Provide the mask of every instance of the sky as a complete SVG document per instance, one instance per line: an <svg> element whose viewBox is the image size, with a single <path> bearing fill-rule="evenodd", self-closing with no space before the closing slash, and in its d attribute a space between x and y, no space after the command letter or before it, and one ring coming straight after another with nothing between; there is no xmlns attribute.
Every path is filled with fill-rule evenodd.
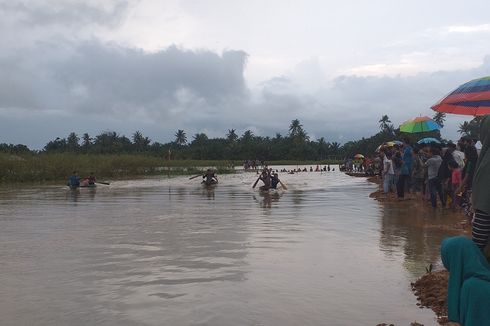
<svg viewBox="0 0 490 326"><path fill-rule="evenodd" d="M222 137L231 129L235 129L239 135L248 129L261 136L287 135L290 120L299 119L312 139L323 137L328 141L344 142L372 135L378 131L380 116L387 114L395 126L419 115L434 115L431 106L456 87L469 80L490 75L490 4L488 0L446 1L358 0L333 1L327 0L201 0L0 0L0 143L22 143L39 150L50 140L75 132L80 135L86 132L93 136L105 131L115 131L130 137L137 129L154 141L164 142L173 141L176 130L183 129L191 140L194 134L204 132L210 137ZM449 115L441 135L448 139L458 139L457 126L469 117Z"/></svg>

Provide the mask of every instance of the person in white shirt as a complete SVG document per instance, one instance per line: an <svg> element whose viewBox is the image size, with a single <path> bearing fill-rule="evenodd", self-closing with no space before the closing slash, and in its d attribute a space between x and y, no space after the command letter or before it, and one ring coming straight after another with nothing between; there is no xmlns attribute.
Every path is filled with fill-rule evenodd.
<svg viewBox="0 0 490 326"><path fill-rule="evenodd" d="M452 155L454 159L461 169L462 168L464 167L464 163L465 155L462 151L458 150L456 144L452 143L449 143L448 146L449 148L453 149Z"/></svg>
<svg viewBox="0 0 490 326"><path fill-rule="evenodd" d="M389 151L385 152L387 153L383 152L383 170L382 174L383 180L383 190L385 194L386 194L392 191L391 190L394 184L394 177L395 173L394 172L393 163L391 159L392 155Z"/></svg>

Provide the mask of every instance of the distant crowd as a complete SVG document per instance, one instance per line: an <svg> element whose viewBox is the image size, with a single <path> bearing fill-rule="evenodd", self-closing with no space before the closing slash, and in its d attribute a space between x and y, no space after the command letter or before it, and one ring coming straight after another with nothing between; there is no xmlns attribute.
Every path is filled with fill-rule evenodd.
<svg viewBox="0 0 490 326"><path fill-rule="evenodd" d="M309 169L306 167L302 168L302 169L298 167L298 168L287 170L289 169L282 169L281 172L292 174L302 172L326 172L335 171L335 168L331 168L330 165L326 165L322 167L320 165L316 165L316 168L313 168L313 166L310 166Z"/></svg>

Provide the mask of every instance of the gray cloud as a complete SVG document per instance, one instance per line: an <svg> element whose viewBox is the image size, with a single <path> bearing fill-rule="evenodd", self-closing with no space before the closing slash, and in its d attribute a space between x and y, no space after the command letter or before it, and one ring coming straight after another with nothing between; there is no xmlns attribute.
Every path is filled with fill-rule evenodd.
<svg viewBox="0 0 490 326"><path fill-rule="evenodd" d="M102 3L87 1L55 1L51 0L17 1L10 1L0 2L0 12L5 16L14 17L17 24L24 25L30 28L34 27L52 25L65 26L75 26L79 28L87 24L114 25L118 24L130 5L129 1L125 0L119 0Z"/></svg>
<svg viewBox="0 0 490 326"><path fill-rule="evenodd" d="M33 141L27 144L39 148L51 138L64 135L71 131L96 133L111 128L127 135L139 128L155 140L170 141L176 129L184 129L190 134L205 131L212 137L224 135L230 127L242 132L249 128L259 134L273 136L276 131L285 134L291 119L299 118L313 137L325 137L331 141L343 141L373 134L377 129L377 121L382 114L388 114L395 124L420 114L433 114L428 108L453 88L469 79L490 73L490 57L476 69L447 72L425 73L410 77L374 77L344 76L334 79L330 84L318 87L315 92L305 93L295 80L282 76L267 81L252 90L247 87L244 77L247 55L244 51L225 51L220 55L210 51L190 51L175 46L153 53L93 41L80 43L61 42L39 43L34 47L15 56L0 56L0 68L3 73L0 79L0 136L6 140L15 138L15 123L30 125ZM457 122L449 123L451 130L448 135L454 139ZM36 137L36 124L44 126L38 128L46 138Z"/></svg>

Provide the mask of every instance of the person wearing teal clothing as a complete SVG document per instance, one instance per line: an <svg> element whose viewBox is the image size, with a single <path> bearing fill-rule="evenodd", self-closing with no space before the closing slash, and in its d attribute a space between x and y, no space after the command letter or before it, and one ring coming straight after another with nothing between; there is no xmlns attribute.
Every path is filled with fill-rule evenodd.
<svg viewBox="0 0 490 326"><path fill-rule="evenodd" d="M443 264L449 273L448 294L448 317L449 321L458 323L462 326L486 326L490 325L490 265L483 255L481 251L473 241L462 236L445 239L442 243L441 248L441 256Z"/></svg>

